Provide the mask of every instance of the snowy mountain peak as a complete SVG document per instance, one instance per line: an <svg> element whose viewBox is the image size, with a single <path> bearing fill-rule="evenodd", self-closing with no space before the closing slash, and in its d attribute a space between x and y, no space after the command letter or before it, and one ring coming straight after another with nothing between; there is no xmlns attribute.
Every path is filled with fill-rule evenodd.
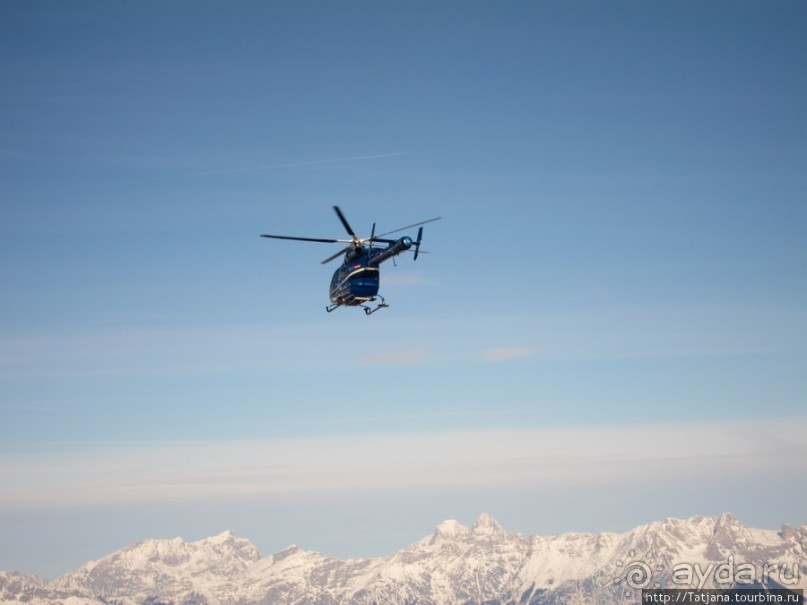
<svg viewBox="0 0 807 605"><path fill-rule="evenodd" d="M474 534L481 535L503 535L505 532L501 526L493 517L486 513L483 513L472 527Z"/></svg>
<svg viewBox="0 0 807 605"><path fill-rule="evenodd" d="M725 512L718 516L716 522L716 527L725 528L738 527L743 526L741 522L729 512Z"/></svg>
<svg viewBox="0 0 807 605"><path fill-rule="evenodd" d="M61 593L96 594L115 593L125 595L148 595L160 586L172 587L168 592L189 593L201 584L210 583L218 584L241 574L261 558L260 551L249 541L235 536L230 532L225 532L213 537L188 543L180 538L147 540L135 543L99 560L85 564L76 572L57 579L50 586Z"/></svg>
<svg viewBox="0 0 807 605"><path fill-rule="evenodd" d="M226 530L215 536L206 539L205 541L212 544L218 544L232 541L237 539L233 532L230 530Z"/></svg>
<svg viewBox="0 0 807 605"><path fill-rule="evenodd" d="M428 543L432 545L441 542L461 541L472 539L499 537L505 536L506 532L496 520L487 513L483 513L470 529L457 521L452 519L447 520L438 525Z"/></svg>
<svg viewBox="0 0 807 605"><path fill-rule="evenodd" d="M779 533L780 536L785 540L792 540L796 538L796 532L793 528L786 524L783 524Z"/></svg>
<svg viewBox="0 0 807 605"><path fill-rule="evenodd" d="M453 540L467 535L469 531L468 528L462 525L457 520L446 520L438 525L433 535L432 543L439 540Z"/></svg>
<svg viewBox="0 0 807 605"><path fill-rule="evenodd" d="M283 550L272 555L272 559L275 561L280 561L287 558L304 552L301 548L296 545L291 545Z"/></svg>
<svg viewBox="0 0 807 605"><path fill-rule="evenodd" d="M217 555L226 555L246 561L254 561L261 558L261 554L255 545L250 541L246 539L237 537L233 532L228 530L210 538L191 543L191 548L198 548L201 552L214 553Z"/></svg>
<svg viewBox="0 0 807 605"><path fill-rule="evenodd" d="M441 523L432 535L398 552L378 558L339 560L293 546L263 558L252 543L227 532L201 541L151 540L136 543L49 583L32 577L0 572L0 601L36 605L59 602L98 605L114 602L124 605L164 603L174 605L258 605L264 603L292 603L296 605L355 605L371 603L448 605L454 603L525 604L598 603L602 605L624 604L627 590L641 587L630 585L631 571L640 568L648 573L646 585L692 588L679 566L697 570L690 583L711 589L719 584L715 570L739 569L734 560L769 574L768 579L788 588L807 588L807 527L783 527L782 532L748 528L731 515L664 520L643 525L624 533L570 533L546 537L506 533L490 515L484 515L470 529L451 519Z"/></svg>

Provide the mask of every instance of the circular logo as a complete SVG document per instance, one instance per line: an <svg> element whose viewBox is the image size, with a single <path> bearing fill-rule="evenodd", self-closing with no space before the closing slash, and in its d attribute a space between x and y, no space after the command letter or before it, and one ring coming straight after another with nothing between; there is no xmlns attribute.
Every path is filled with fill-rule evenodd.
<svg viewBox="0 0 807 605"><path fill-rule="evenodd" d="M632 590L640 590L649 587L653 581L654 568L649 565L646 561L635 559L636 553L632 549L628 554L632 560L626 561L619 560L616 562L617 576L613 579L614 584L625 586L625 594L629 596ZM661 571L663 567L658 565L655 570ZM652 559L652 555L649 553L645 558ZM659 583L654 583L653 587L659 587Z"/></svg>

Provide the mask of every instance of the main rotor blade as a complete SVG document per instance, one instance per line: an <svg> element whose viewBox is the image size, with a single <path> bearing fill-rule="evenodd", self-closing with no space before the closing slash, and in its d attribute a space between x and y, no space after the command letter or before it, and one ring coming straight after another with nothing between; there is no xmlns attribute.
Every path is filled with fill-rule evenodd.
<svg viewBox="0 0 807 605"><path fill-rule="evenodd" d="M349 250L352 246L348 246L334 254L321 262L322 265L326 264L330 262Z"/></svg>
<svg viewBox="0 0 807 605"><path fill-rule="evenodd" d="M436 217L430 219L407 226L403 227L377 235L374 239L378 239L387 235L422 225L436 221L441 219L443 217Z"/></svg>
<svg viewBox="0 0 807 605"><path fill-rule="evenodd" d="M348 234L352 237L354 242L359 239L347 221L345 217L342 212L338 206L334 205L333 207Z"/></svg>
<svg viewBox="0 0 807 605"><path fill-rule="evenodd" d="M316 242L329 243L345 242L350 240L329 239L313 238L302 237L286 236L263 234L260 237L279 239L287 240L304 241Z"/></svg>

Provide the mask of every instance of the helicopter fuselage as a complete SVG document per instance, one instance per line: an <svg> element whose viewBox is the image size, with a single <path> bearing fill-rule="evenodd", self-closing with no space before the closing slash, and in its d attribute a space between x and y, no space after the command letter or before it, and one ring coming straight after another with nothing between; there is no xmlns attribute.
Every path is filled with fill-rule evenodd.
<svg viewBox="0 0 807 605"><path fill-rule="evenodd" d="M412 247L413 241L408 237L403 237L397 240L382 240L389 245L385 248L369 246L362 246L354 248L346 252L343 264L334 272L330 285L330 300L334 305L347 306L357 306L374 299L378 293L380 285L380 272L379 265L383 262Z"/></svg>

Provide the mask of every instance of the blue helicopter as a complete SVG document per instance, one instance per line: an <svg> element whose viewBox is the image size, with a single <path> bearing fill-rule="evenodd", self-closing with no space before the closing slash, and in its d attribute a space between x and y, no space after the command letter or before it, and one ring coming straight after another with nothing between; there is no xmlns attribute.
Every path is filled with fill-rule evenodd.
<svg viewBox="0 0 807 605"><path fill-rule="evenodd" d="M351 239L328 239L262 234L261 237L287 240L330 243L347 243L346 247L324 260L321 264L326 264L344 253L344 262L334 273L330 285L330 304L325 309L329 313L342 306L361 306L367 315L389 306L383 296L378 295L381 263L403 252L414 249L414 260L418 259L423 232L422 225L439 220L440 216L380 234L375 236L375 222L369 238L361 238L356 235L338 206L332 206ZM415 227L419 227L416 239L406 236L395 239L389 239L385 236ZM373 308L365 303L375 302L378 297L382 301ZM385 247L375 246L375 243L385 244Z"/></svg>

